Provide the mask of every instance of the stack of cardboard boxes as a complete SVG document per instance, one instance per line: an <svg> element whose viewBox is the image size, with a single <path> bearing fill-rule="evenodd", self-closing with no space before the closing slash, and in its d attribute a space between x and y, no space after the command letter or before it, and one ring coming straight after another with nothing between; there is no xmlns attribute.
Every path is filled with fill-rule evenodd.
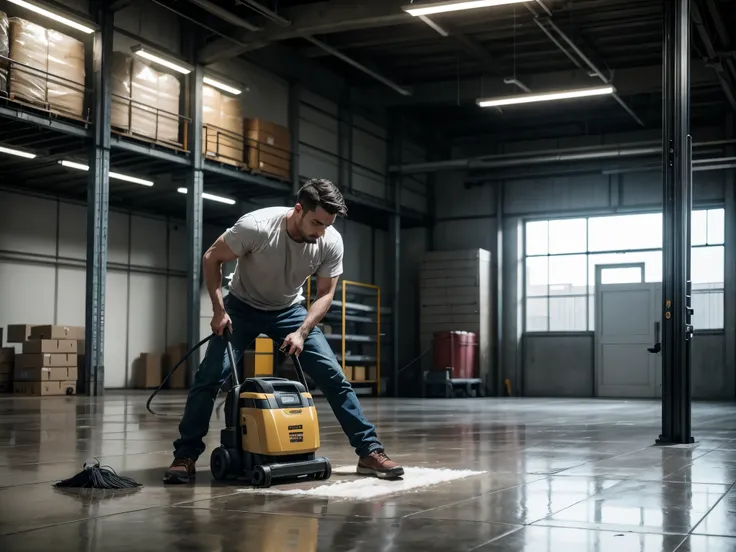
<svg viewBox="0 0 736 552"><path fill-rule="evenodd" d="M78 375L78 354L80 341L84 352L84 327L44 325L42 326L9 326L9 342L11 328L15 330L14 342L18 342L18 338L28 336L22 343L22 353L15 356L13 377L14 385L14 393L19 394L43 396L52 395L76 395Z"/></svg>
<svg viewBox="0 0 736 552"><path fill-rule="evenodd" d="M291 159L291 141L289 129L266 120L256 118L244 120L247 137L247 163L250 168L257 171L285 179L290 179Z"/></svg>
<svg viewBox="0 0 736 552"><path fill-rule="evenodd" d="M0 393L8 393L11 389L14 365L15 349L11 347L2 348L3 338L3 329L0 327Z"/></svg>

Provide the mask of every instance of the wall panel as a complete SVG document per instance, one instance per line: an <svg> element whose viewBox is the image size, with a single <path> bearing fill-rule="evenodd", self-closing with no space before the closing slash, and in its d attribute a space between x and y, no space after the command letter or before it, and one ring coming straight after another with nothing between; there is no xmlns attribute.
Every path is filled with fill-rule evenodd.
<svg viewBox="0 0 736 552"><path fill-rule="evenodd" d="M130 366L143 352L164 353L166 345L166 301L167 297L166 282L166 277L152 274L130 273L130 285L128 314L128 357ZM132 375L129 370L127 383L132 384Z"/></svg>
<svg viewBox="0 0 736 552"><path fill-rule="evenodd" d="M129 318L128 313L129 303L128 299L129 289L129 273L124 271L110 270L107 275L106 315L105 320L105 388L125 388L132 379L131 362L128 346L128 332Z"/></svg>
<svg viewBox="0 0 736 552"><path fill-rule="evenodd" d="M56 309L56 316L54 322L58 324L74 326L85 326L85 311L86 296L85 291L86 271L82 268L76 268L58 267L57 272ZM106 301L110 294L106 293Z"/></svg>

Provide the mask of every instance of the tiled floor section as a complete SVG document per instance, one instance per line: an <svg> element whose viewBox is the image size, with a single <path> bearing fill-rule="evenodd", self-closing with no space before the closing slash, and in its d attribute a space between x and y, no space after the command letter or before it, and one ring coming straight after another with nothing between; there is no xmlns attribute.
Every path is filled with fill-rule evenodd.
<svg viewBox="0 0 736 552"><path fill-rule="evenodd" d="M241 550L251 552L375 551L594 552L736 552L736 404L695 404L692 424L697 441L694 446L660 448L652 445L660 430L660 405L653 401L474 399L432 400L363 400L363 406L393 458L408 466L485 470L482 475L368 501L241 493L242 485L213 483L209 473L209 449L199 461L197 484L164 488L160 478L169 461L184 397L173 393L156 400L170 418L153 417L145 411L145 393L109 394L103 401L84 398L0 398L0 551L124 551ZM51 483L77 473L85 460L94 457L145 485L137 491L59 491ZM323 444L321 451L335 466L355 463L355 457L326 403L318 400ZM213 417L207 446L215 445L222 420Z"/></svg>

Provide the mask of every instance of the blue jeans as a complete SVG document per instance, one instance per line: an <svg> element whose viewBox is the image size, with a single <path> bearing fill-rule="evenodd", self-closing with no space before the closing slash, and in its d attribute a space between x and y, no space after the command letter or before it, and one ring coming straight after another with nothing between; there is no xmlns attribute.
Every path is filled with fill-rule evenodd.
<svg viewBox="0 0 736 552"><path fill-rule="evenodd" d="M361 457L383 448L377 437L375 427L365 417L356 395L343 373L334 353L321 330L314 327L305 341L304 348L299 357L304 372L309 375L324 394L356 454ZM174 442L174 456L178 458L190 458L196 461L205 449L203 439L208 432L209 423L218 391L231 373L224 337L216 336L209 341L206 353L200 365L188 394L184 414L179 426L180 438ZM286 336L299 329L308 311L300 304L287 309L272 312L255 309L230 294L224 300L226 310L232 321L232 345L236 363L240 364L245 351L260 333L264 333L281 345Z"/></svg>

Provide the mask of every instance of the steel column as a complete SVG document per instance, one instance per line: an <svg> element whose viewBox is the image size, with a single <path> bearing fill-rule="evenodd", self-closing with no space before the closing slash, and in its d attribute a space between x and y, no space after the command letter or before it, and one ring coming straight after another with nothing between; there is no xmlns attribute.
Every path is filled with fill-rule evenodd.
<svg viewBox="0 0 736 552"><path fill-rule="evenodd" d="M400 396L399 386L400 352L401 334L400 330L401 324L400 300L401 286L401 197L402 175L398 174L391 175L387 170L386 176L387 190L391 190L393 197L393 210L390 221L390 242L393 248L392 271L393 276L392 291L392 396L396 397ZM400 163L403 158L404 125L403 114L400 113L390 117L388 140L388 151L387 160L389 164Z"/></svg>
<svg viewBox="0 0 736 552"><path fill-rule="evenodd" d="M504 339L503 318L503 249L504 241L503 237L504 217L505 185L503 181L496 182L496 192L495 196L496 210L496 238L495 273L496 283L494 292L496 304L495 321L495 373L496 377L494 383L496 396L504 396L503 373L503 343Z"/></svg>
<svg viewBox="0 0 736 552"><path fill-rule="evenodd" d="M104 396L104 351L105 309L108 238L110 145L111 98L110 91L114 14L100 6L98 13L99 30L95 32L93 42L93 68L94 98L92 106L93 141L89 154L89 164L87 194L87 226L85 330L85 362L78 392L91 396Z"/></svg>
<svg viewBox="0 0 736 552"><path fill-rule="evenodd" d="M291 201L287 201L287 205L293 203L298 192L301 186L300 179L300 149L299 145L300 127L300 119L302 88L300 84L296 82L292 82L289 87L288 106L288 123L290 135L291 163L291 180L292 184L291 191Z"/></svg>
<svg viewBox="0 0 736 552"><path fill-rule="evenodd" d="M693 336L691 317L690 245L692 198L692 141L689 133L690 117L689 109L690 95L689 69L690 49L690 0L673 0L664 4L663 83L663 121L662 146L664 214L663 218L662 371L662 432L656 444L677 444L692 443L691 426L691 343Z"/></svg>
<svg viewBox="0 0 736 552"><path fill-rule="evenodd" d="M201 277L201 261L203 253L203 184L202 130L203 110L202 94L204 67L198 63L188 77L189 110L191 122L188 132L188 148L191 153L192 165L187 178L187 209L186 218L188 243L187 296L187 343L191 349L200 339ZM193 383L195 374L199 365L200 351L195 351L190 357L187 365L189 386Z"/></svg>

